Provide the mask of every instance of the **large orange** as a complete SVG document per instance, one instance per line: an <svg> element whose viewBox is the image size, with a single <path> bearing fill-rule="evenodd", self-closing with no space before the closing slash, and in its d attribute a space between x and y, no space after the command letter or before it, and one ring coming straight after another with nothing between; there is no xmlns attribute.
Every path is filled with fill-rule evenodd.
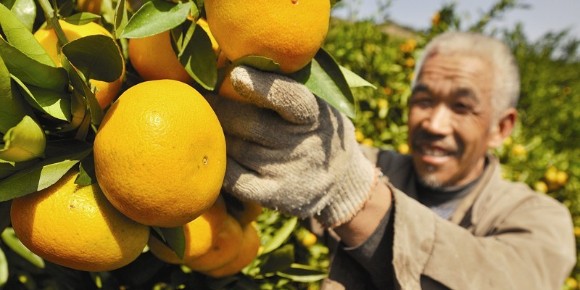
<svg viewBox="0 0 580 290"><path fill-rule="evenodd" d="M328 32L330 13L330 0L255 0L251 1L239 0L206 0L204 4L209 27L220 47L228 59L234 61L244 56L253 55L267 57L279 63L282 72L291 73L301 69L309 63L321 46Z"/></svg>
<svg viewBox="0 0 580 290"><path fill-rule="evenodd" d="M59 23L69 42L73 40L92 35L104 35L113 38L110 32L100 25L96 23L92 22L82 25L75 25L59 19ZM90 82L96 89L95 95L101 108L106 108L115 98L119 92L125 76L125 67L123 61L123 68L121 76L116 81L110 82L106 82L98 80L90 80ZM34 36L41 45L46 51L56 65L61 66L59 56L60 50L58 47L58 39L53 28L49 28L45 25L35 32Z"/></svg>
<svg viewBox="0 0 580 290"><path fill-rule="evenodd" d="M96 184L89 186L80 186L75 184L76 171L66 175L53 185L41 191L14 199L11 206L11 222L17 236L24 245L42 258L57 264L79 270L88 271L109 271L127 265L138 257L146 245L149 234L149 227L135 222L123 215L110 204Z"/></svg>
<svg viewBox="0 0 580 290"><path fill-rule="evenodd" d="M173 80L157 80L139 83L125 91L106 113L94 140L94 158L96 177L105 194L115 207L134 220L147 225L165 227L181 226L193 220L211 207L218 197L225 173L226 157L225 137L218 119L211 107L199 92L187 84Z"/></svg>

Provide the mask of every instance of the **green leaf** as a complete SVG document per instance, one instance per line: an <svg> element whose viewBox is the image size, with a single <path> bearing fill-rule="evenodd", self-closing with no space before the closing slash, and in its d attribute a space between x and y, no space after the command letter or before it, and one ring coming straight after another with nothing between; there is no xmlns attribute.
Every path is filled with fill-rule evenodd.
<svg viewBox="0 0 580 290"><path fill-rule="evenodd" d="M278 248L289 238L296 226L298 221L297 217L291 217L285 221L283 225L276 232L272 238L263 246L262 254L266 254Z"/></svg>
<svg viewBox="0 0 580 290"><path fill-rule="evenodd" d="M115 10L114 19L114 25L113 29L114 31L113 35L118 39L120 37L128 22L129 18L127 10L125 6L126 5L126 1L117 1L117 5Z"/></svg>
<svg viewBox="0 0 580 290"><path fill-rule="evenodd" d="M79 165L80 170L78 175L75 181L75 183L82 186L86 186L91 185L97 182L94 167L94 163L93 154L90 154L80 162L80 167Z"/></svg>
<svg viewBox="0 0 580 290"><path fill-rule="evenodd" d="M46 137L41 127L29 116L24 116L22 120L14 127L8 130L7 133L3 136L4 148L0 149L0 159L11 162L19 162L26 161L43 156L46 145Z"/></svg>
<svg viewBox="0 0 580 290"><path fill-rule="evenodd" d="M102 18L98 15L86 12L80 12L82 13L77 13L68 17L67 16L64 20L69 23L76 25L84 25Z"/></svg>
<svg viewBox="0 0 580 290"><path fill-rule="evenodd" d="M351 118L355 117L354 98L347 82L341 70L335 60L324 50L320 49L311 63L301 70L289 76L306 85L312 93L316 95L341 112Z"/></svg>
<svg viewBox="0 0 580 290"><path fill-rule="evenodd" d="M8 227L1 235L2 239L8 247L25 259L37 267L43 269L45 266L44 260L35 254L23 245L17 237L13 229Z"/></svg>
<svg viewBox="0 0 580 290"><path fill-rule="evenodd" d="M47 144L46 154L47 158L29 167L23 169L7 177L0 181L0 202L8 200L41 190L46 188L57 182L66 172L91 152L92 146L87 143L75 141L60 141Z"/></svg>
<svg viewBox="0 0 580 290"><path fill-rule="evenodd" d="M34 0L15 0L11 7L9 7L12 12L22 23L26 27L28 31L32 31L34 23L36 17L37 9Z"/></svg>
<svg viewBox="0 0 580 290"><path fill-rule="evenodd" d="M46 52L34 37L30 30L7 8L3 5L0 5L0 25L9 43L19 51L28 57L38 62L47 66L54 66L52 59L48 56ZM2 42L6 42L3 39Z"/></svg>
<svg viewBox="0 0 580 290"><path fill-rule="evenodd" d="M6 284L9 275L8 262L4 253L2 249L0 247L0 288L1 288Z"/></svg>
<svg viewBox="0 0 580 290"><path fill-rule="evenodd" d="M120 49L112 38L104 35L91 35L71 41L62 47L62 51L71 63L84 74L87 78L92 79L101 80L107 82L112 82L116 80L121 76L123 69L123 60Z"/></svg>
<svg viewBox="0 0 580 290"><path fill-rule="evenodd" d="M13 85L10 78L10 75L1 57L0 58L0 133L5 133L19 122L26 113L24 106L25 104L17 90L12 90Z"/></svg>
<svg viewBox="0 0 580 290"><path fill-rule="evenodd" d="M371 87L376 90L376 86L364 79L350 70L342 66L339 67L341 71L344 76L347 83L350 88L361 87Z"/></svg>
<svg viewBox="0 0 580 290"><path fill-rule="evenodd" d="M157 227L156 233L161 233L164 243L168 245L177 255L181 259L183 258L185 251L185 236L184 231L182 226L178 227L168 228Z"/></svg>
<svg viewBox="0 0 580 290"><path fill-rule="evenodd" d="M175 28L186 20L192 6L192 2L179 3L175 4L167 1L159 0L154 0L144 4L131 18L124 29L121 38L141 38L157 34Z"/></svg>
<svg viewBox="0 0 580 290"><path fill-rule="evenodd" d="M62 61L63 66L69 73L71 84L75 92L71 101L72 106L73 117L82 116L84 117L80 121L84 119L87 108L91 118L91 122L95 125L99 125L103 117L104 113L99 104L93 91L86 80L84 75L72 66L72 65L65 56Z"/></svg>
<svg viewBox="0 0 580 290"><path fill-rule="evenodd" d="M327 277L327 272L321 270L311 266L293 263L290 267L284 269L277 272L277 275L281 277L287 278L295 282L308 283L319 281Z"/></svg>
<svg viewBox="0 0 580 290"><path fill-rule="evenodd" d="M211 41L206 31L199 25L195 25L193 35L178 56L181 63L196 82L209 91L214 89L217 81L217 62L214 50L213 52Z"/></svg>
<svg viewBox="0 0 580 290"><path fill-rule="evenodd" d="M22 81L15 77L12 78L18 86L24 97L30 105L38 110L47 114L57 119L65 121L70 121L70 101L69 96L65 93L42 88L31 85L24 84Z"/></svg>
<svg viewBox="0 0 580 290"><path fill-rule="evenodd" d="M273 273L289 268L292 264L294 260L294 246L291 244L286 244L272 252L264 258L264 264L260 268L262 274Z"/></svg>
<svg viewBox="0 0 580 290"><path fill-rule="evenodd" d="M275 72L279 72L280 68L279 64L273 60L269 58L261 56L255 56L251 55L249 56L245 56L236 60L232 62L232 66L246 65L255 68L265 71Z"/></svg>
<svg viewBox="0 0 580 290"><path fill-rule="evenodd" d="M17 172L38 162L38 159L28 161L15 163L13 162L0 161L0 180Z"/></svg>
<svg viewBox="0 0 580 290"><path fill-rule="evenodd" d="M44 64L28 56L4 40L0 38L0 57L2 57L10 73L25 83L33 85L42 88L65 92L68 85L68 77L66 71L62 68L58 68L51 65Z"/></svg>

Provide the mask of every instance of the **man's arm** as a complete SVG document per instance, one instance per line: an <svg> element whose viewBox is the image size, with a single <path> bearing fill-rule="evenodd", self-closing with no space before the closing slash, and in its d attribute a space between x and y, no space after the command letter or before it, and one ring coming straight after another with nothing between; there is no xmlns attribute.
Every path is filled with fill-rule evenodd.
<svg viewBox="0 0 580 290"><path fill-rule="evenodd" d="M392 197L390 188L387 185L383 180L377 180L371 189L370 197L361 210L348 222L335 228L334 231L341 239L344 244L350 247L357 247L368 239L376 230L381 221L381 217L385 216L391 206ZM383 179L383 177L379 177L378 178Z"/></svg>

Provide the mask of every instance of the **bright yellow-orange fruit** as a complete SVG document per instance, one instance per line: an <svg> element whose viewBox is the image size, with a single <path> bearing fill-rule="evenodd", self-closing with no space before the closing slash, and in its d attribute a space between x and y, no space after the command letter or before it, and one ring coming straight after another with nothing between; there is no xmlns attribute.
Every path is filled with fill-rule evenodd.
<svg viewBox="0 0 580 290"><path fill-rule="evenodd" d="M219 268L205 272L203 273L209 276L216 278L223 277L235 274L239 272L248 265L255 259L258 254L261 243L259 234L254 223L250 223L243 227L243 239L241 244L239 253L235 259L223 266Z"/></svg>
<svg viewBox="0 0 580 290"><path fill-rule="evenodd" d="M235 0L206 0L204 4L208 23L211 30L220 47L228 59L234 61L242 57L250 55L260 56L269 58L280 64L281 72L286 73L291 73L301 69L309 63L321 46L328 32L330 13L330 0L255 0L251 1Z"/></svg>
<svg viewBox="0 0 580 290"><path fill-rule="evenodd" d="M232 216L228 215L223 224L221 229L218 233L209 251L200 257L185 262L185 265L195 271L208 271L216 269L229 263L235 259L240 252L243 239L243 231L240 225Z"/></svg>
<svg viewBox="0 0 580 290"><path fill-rule="evenodd" d="M158 34L146 37L129 39L128 44L128 51L129 59L133 67L144 80L154 80L169 79L176 80L190 84L193 80L179 60L171 44L170 31L166 31Z"/></svg>
<svg viewBox="0 0 580 290"><path fill-rule="evenodd" d="M150 236L148 244L152 253L162 261L173 264L182 264L186 261L194 259L201 256L209 251L223 225L227 215L225 203L222 198L218 198L216 202L210 209L206 211L200 216L183 226L185 238L185 250L183 258L179 258L174 251L153 235Z"/></svg>
<svg viewBox="0 0 580 290"><path fill-rule="evenodd" d="M121 76L116 81L110 82L106 82L92 79L90 82L96 89L95 96L101 108L106 108L115 98L119 92L125 76L125 71L124 60L123 63L123 68ZM59 19L59 23L69 42L73 40L92 35L104 35L113 38L109 31L97 23L92 22L82 25L74 25ZM56 65L60 66L58 39L53 28L49 28L45 25L34 33L34 36L41 45L46 51Z"/></svg>
<svg viewBox="0 0 580 290"><path fill-rule="evenodd" d="M211 107L199 92L187 84L173 80L154 80L140 83L126 90L106 113L96 135L93 148L96 177L103 191L112 204L127 216L141 223L152 226L171 227L181 226L193 220L212 206L218 197L225 173L226 157L225 137L218 119Z"/></svg>
<svg viewBox="0 0 580 290"><path fill-rule="evenodd" d="M89 186L79 186L74 183L77 173L73 172L66 175L53 185L41 191L14 199L11 206L11 222L17 236L24 245L37 255L51 262L67 267L84 271L109 271L125 266L137 258L145 247L149 234L149 227L135 222L123 215L110 204L96 184Z"/></svg>

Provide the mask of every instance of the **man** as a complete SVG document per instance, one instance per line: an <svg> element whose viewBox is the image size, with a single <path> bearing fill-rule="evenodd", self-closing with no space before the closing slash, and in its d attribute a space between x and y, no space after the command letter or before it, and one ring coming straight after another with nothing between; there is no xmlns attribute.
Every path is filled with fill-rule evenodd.
<svg viewBox="0 0 580 290"><path fill-rule="evenodd" d="M210 100L226 132L228 161L224 190L244 199L257 201L267 207L304 218L312 217L332 234L338 242L328 278L322 286L326 289L559 289L575 263L575 242L570 214L566 208L547 196L535 193L525 185L502 180L498 161L488 151L496 147L510 134L517 116L515 107L519 93L519 74L513 57L504 43L485 36L467 33L448 33L435 38L426 48L422 59L418 64L409 105L409 142L412 152L410 156L402 156L393 152L361 149L355 141L353 124L347 118L314 96L304 86L285 77L244 67L233 69L232 80L235 89L250 102L242 105L219 97Z"/></svg>

